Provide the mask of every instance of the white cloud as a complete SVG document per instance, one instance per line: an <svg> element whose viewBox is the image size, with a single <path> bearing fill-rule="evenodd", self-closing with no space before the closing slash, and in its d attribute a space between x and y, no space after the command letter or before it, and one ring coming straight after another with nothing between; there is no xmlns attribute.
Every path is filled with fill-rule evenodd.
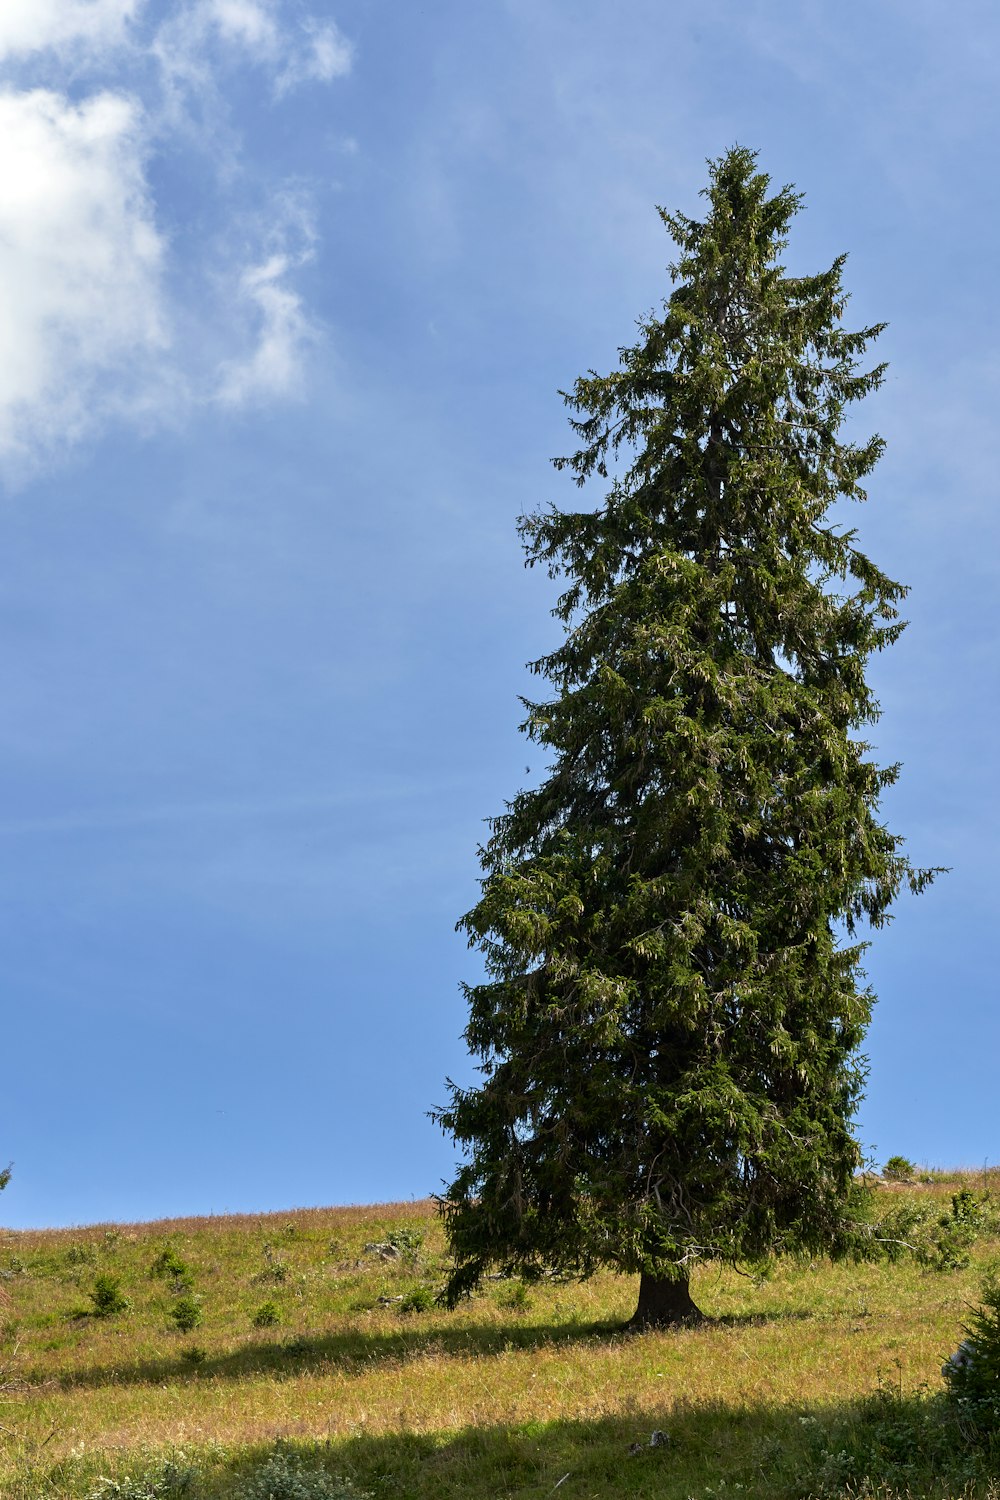
<svg viewBox="0 0 1000 1500"><path fill-rule="evenodd" d="M9 57L22 56L48 49L58 49L70 43L105 46L119 44L124 40L127 25L137 14L141 0L0 0L0 61Z"/></svg>
<svg viewBox="0 0 1000 1500"><path fill-rule="evenodd" d="M268 58L273 57L279 49L279 30L271 10L255 0L205 0L202 10L207 20L214 24L223 38L239 42L252 52L257 52Z"/></svg>
<svg viewBox="0 0 1000 1500"><path fill-rule="evenodd" d="M96 415L127 402L123 382L134 372L136 360L162 348L166 342L160 280L163 252L143 171L143 131L139 107L123 96L105 91L78 105L48 90L0 93L0 405L0 456L22 456L80 434Z"/></svg>
<svg viewBox="0 0 1000 1500"><path fill-rule="evenodd" d="M286 253L275 253L262 263L247 269L240 278L240 292L244 307L251 311L257 323L256 341L251 353L240 360L226 361L220 373L218 399L225 406L242 406L281 397L294 396L300 388L304 355L317 334L307 315L301 297L287 285L287 276L305 257L292 258Z"/></svg>
<svg viewBox="0 0 1000 1500"><path fill-rule="evenodd" d="M237 257L211 226L179 217L169 243L157 228L157 206L145 168L151 145L162 160L193 148L198 169L208 172L228 240L248 196L273 195L274 185L254 180L229 119L222 83L234 66L249 65L267 70L276 101L302 82L327 82L350 68L350 48L331 21L297 17L289 0L172 0L164 11L145 0L0 0L0 63L11 81L0 89L0 469L10 478L82 437L111 416L174 421L194 400L213 399L231 407L283 398L299 390L306 348L318 335L292 277L312 252L312 228L281 196L264 250ZM70 97L61 83L70 60L91 95ZM286 249L292 238L305 247L300 253Z"/></svg>
<svg viewBox="0 0 1000 1500"><path fill-rule="evenodd" d="M283 37L272 7L263 0L195 0L191 3L176 8L173 14L159 29L154 40L153 49L167 77L171 80L205 84L212 78L213 50L220 48L242 54L254 63L276 65L282 58Z"/></svg>
<svg viewBox="0 0 1000 1500"><path fill-rule="evenodd" d="M195 0L176 12L158 31L152 48L175 95L180 90L202 92L211 88L213 51L232 59L240 54L254 65L269 67L274 75L274 94L278 98L307 82L328 82L351 71L352 48L333 22L307 18L293 28L282 24L277 0Z"/></svg>
<svg viewBox="0 0 1000 1500"><path fill-rule="evenodd" d="M352 65L352 49L347 41L332 22L318 23L310 21L303 25L305 41L292 55L276 81L276 91L279 96L304 82L326 82L349 73Z"/></svg>

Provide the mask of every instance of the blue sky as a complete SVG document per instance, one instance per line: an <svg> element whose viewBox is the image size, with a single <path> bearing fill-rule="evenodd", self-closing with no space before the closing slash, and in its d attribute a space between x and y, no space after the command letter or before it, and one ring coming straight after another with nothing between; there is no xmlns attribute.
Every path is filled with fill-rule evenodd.
<svg viewBox="0 0 1000 1500"><path fill-rule="evenodd" d="M764 169L806 193L788 264L812 272L846 249L853 321L889 320L880 350L892 369L862 418L889 442L858 525L872 557L912 587L907 633L874 670L884 712L876 744L905 770L885 809L916 862L954 867L920 902L905 898L869 956L878 1004L860 1136L873 1151L944 1165L1000 1160L994 1081L1000 1039L995 962L1000 525L997 503L1000 314L996 292L999 17L976 0L950 13L930 0L785 4L778 0L503 0L390 4L366 0L3 0L0 28L0 913L6 999L0 1155L17 1163L0 1208L7 1224L39 1225L424 1196L450 1174L454 1152L424 1113L444 1098L443 1078L469 1079L459 982L480 972L453 923L475 898L482 824L526 778L533 754L516 733L526 663L554 641L551 585L522 567L515 516L577 494L547 461L570 443L559 392L587 368L610 369L638 318L667 294L670 248L653 205L696 212L707 159L736 142L758 148Z"/></svg>

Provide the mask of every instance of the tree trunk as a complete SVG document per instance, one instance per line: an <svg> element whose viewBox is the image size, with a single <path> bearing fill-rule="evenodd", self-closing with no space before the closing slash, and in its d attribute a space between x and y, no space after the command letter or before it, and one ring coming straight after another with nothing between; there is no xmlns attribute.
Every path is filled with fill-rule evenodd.
<svg viewBox="0 0 1000 1500"><path fill-rule="evenodd" d="M688 1279L669 1279L655 1277L646 1272L641 1272L638 1307L626 1327L635 1330L662 1328L704 1320L704 1316L690 1297Z"/></svg>

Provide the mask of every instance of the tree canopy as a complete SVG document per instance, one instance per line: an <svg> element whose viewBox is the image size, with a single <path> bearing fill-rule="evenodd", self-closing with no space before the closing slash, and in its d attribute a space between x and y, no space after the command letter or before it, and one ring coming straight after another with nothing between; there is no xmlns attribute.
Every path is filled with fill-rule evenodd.
<svg viewBox="0 0 1000 1500"><path fill-rule="evenodd" d="M861 1156L851 1123L865 1076L860 1050L874 1000L862 971L863 925L882 926L903 884L919 892L935 872L914 868L880 817L879 799L900 768L877 765L860 732L880 715L865 673L870 657L898 639L903 586L882 573L831 509L862 499L883 441L841 436L846 410L880 385L885 367L863 362L882 325L846 330L842 256L819 275L791 276L780 261L801 196L788 186L775 192L752 152L737 147L711 164L704 219L659 210L677 249L672 292L609 374L587 373L566 396L579 446L558 464L581 484L604 480L604 498L590 509L548 509L520 520L528 562L565 581L555 612L565 627L559 647L531 665L549 693L526 704L525 732L548 756L542 784L519 792L490 826L480 900L459 924L485 956L486 981L468 986L468 1045L481 1064L481 1082L451 1092L438 1118L466 1155L440 1204L455 1262L447 1293L452 1302L473 1289L491 1266L522 1274L586 1276L602 1265L641 1275L638 1322L664 1322L695 1313L687 1285L702 1260L747 1261L792 1248L835 1252L843 1240L845 1203Z"/></svg>

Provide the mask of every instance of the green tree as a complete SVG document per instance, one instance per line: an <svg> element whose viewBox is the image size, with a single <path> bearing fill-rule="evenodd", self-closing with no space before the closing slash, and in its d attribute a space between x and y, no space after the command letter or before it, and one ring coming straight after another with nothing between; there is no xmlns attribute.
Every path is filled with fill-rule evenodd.
<svg viewBox="0 0 1000 1500"><path fill-rule="evenodd" d="M700 1261L744 1262L792 1248L838 1252L859 1149L850 1126L865 1074L859 1052L874 998L864 983L859 925L881 926L903 883L919 892L936 872L914 869L878 816L879 799L899 770L876 765L855 732L880 714L864 675L868 659L899 636L898 603L907 591L880 571L829 513L840 499L860 500L883 441L838 439L846 408L880 385L884 368L858 365L881 326L844 330L843 256L821 275L789 276L779 260L801 196L787 186L774 194L753 153L738 147L711 164L704 221L659 211L679 250L672 293L610 375L587 374L566 397L581 446L556 466L608 482L597 508L537 513L520 519L528 562L568 581L555 610L566 631L559 648L531 665L553 691L527 707L525 731L549 756L543 784L520 792L490 827L480 899L459 925L484 953L488 981L468 987L468 1045L481 1062L481 1084L451 1091L437 1117L466 1155L440 1205L455 1263L446 1294L452 1302L474 1289L492 1264L529 1278L547 1271L584 1277L602 1265L642 1276L634 1325L664 1324L697 1314L688 1279Z"/></svg>

